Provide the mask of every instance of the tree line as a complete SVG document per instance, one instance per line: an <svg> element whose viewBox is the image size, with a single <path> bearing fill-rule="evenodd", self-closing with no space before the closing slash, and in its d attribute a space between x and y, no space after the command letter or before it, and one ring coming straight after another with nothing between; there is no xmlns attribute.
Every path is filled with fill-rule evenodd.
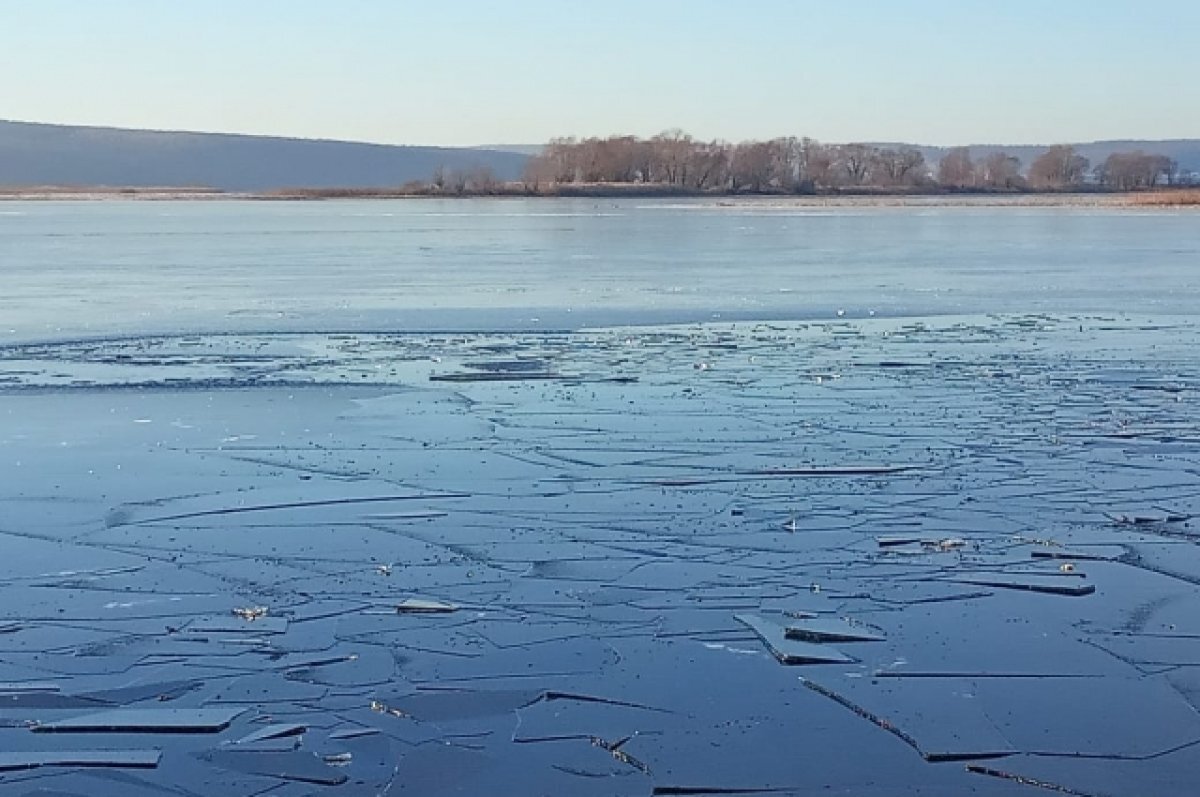
<svg viewBox="0 0 1200 797"><path fill-rule="evenodd" d="M592 186L631 186L682 192L747 193L806 193L852 191L1006 191L1139 190L1180 183L1181 177L1177 164L1168 158L1139 151L1115 153L1094 166L1071 146L1053 146L1044 151L1025 168L1018 157L999 150L978 159L965 147L951 149L935 164L928 163L920 149L906 145L826 144L810 138L787 137L737 143L698 140L680 130L670 130L650 138L627 136L552 139L528 164L522 182L524 191L536 193ZM478 175L461 174L452 187L462 193L488 182Z"/></svg>

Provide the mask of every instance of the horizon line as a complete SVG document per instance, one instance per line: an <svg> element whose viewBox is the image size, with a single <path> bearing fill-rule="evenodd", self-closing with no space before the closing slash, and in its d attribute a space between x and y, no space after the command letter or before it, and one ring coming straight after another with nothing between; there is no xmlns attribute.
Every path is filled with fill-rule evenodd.
<svg viewBox="0 0 1200 797"><path fill-rule="evenodd" d="M33 121L24 119L0 118L0 123L35 126L161 134L198 135L264 139L275 139L321 143L347 144L378 147L503 151L509 148L544 147L549 141L534 143L504 143L451 145L435 144L392 143L362 139L338 138L277 133L243 132L219 130L204 130L168 127L133 127L109 124ZM837 142L812 139L827 144L857 144L914 146L945 150L959 148L1014 148L1047 147L1059 145L1087 145L1123 143L1166 143L1200 141L1200 136L1161 138L1100 138L1083 140L1031 143L974 142L967 144L931 144L909 141L882 139ZM631 136L642 140L654 137L626 133L556 135L551 138L599 139ZM785 137L813 138L801 135L792 136L778 135L760 139L741 139L741 141L767 141ZM728 139L693 137L699 141L711 140L739 143ZM665 128L661 133L682 128ZM684 135L692 135L683 129Z"/></svg>

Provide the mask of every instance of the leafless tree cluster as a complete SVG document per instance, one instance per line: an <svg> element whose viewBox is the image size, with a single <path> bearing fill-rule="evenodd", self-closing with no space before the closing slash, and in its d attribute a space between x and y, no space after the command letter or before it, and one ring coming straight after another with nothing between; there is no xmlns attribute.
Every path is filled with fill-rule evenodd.
<svg viewBox="0 0 1200 797"><path fill-rule="evenodd" d="M979 161L973 161L968 148L957 148L949 151L939 163L936 178L940 186L953 189L1061 191L1078 190L1089 186L1118 191L1146 190L1161 185L1172 185L1179 181L1178 165L1166 156L1148 154L1141 151L1112 153L1103 163L1090 170L1091 162L1067 145L1058 145L1049 148L1031 163L1026 174L1022 176L1019 159L1002 152L996 152Z"/></svg>
<svg viewBox="0 0 1200 797"><path fill-rule="evenodd" d="M1003 151L994 152L979 160L974 160L968 148L952 148L939 163L936 175L937 184L945 188L961 190L1010 191L1027 190L1032 187L1038 190L1061 190L1082 185L1087 166L1087 160L1076 155L1070 147L1056 147L1039 157L1030 168L1028 176L1023 174L1020 158ZM1051 168L1060 159L1071 164L1070 168L1064 166L1056 171ZM1051 155L1057 150L1066 151Z"/></svg>
<svg viewBox="0 0 1200 797"><path fill-rule="evenodd" d="M431 187L435 193L445 193L459 195L486 195L500 193L504 186L489 166L477 165L467 169L449 169L440 165L435 171L431 181Z"/></svg>
<svg viewBox="0 0 1200 797"><path fill-rule="evenodd" d="M728 142L698 140L680 130L670 130L648 139L625 136L580 139L568 138L553 139L528 165L524 181L526 189L539 190L549 184L594 184L611 183L657 185L685 191L772 192L807 192L848 187L911 188L929 183L929 170L920 151L912 147L887 148L861 144L827 145L808 138L781 137L767 141Z"/></svg>
<svg viewBox="0 0 1200 797"><path fill-rule="evenodd" d="M1077 154L1072 147L1063 145L1052 147L1033 161L1029 170L1028 180L1031 187L1038 190L1060 190L1078 187L1084 184L1090 163L1088 159Z"/></svg>
<svg viewBox="0 0 1200 797"><path fill-rule="evenodd" d="M1148 189L1164 183L1169 185L1174 183L1178 170L1177 164L1166 156L1149 154L1139 151L1112 154L1096 169L1096 178L1098 183L1110 189L1123 191Z"/></svg>
<svg viewBox="0 0 1200 797"><path fill-rule="evenodd" d="M699 140L676 128L649 138L630 136L553 139L529 161L520 184L503 184L486 166L463 170L438 169L422 192L453 195L515 193L604 192L628 189L688 193L805 193L851 191L1015 191L1140 190L1180 183L1179 166L1168 158L1139 151L1115 153L1093 169L1088 159L1068 145L1051 146L1024 168L1019 157L999 149L975 159L968 147L950 149L932 167L918 148L906 145L826 144L810 138L785 137L736 143Z"/></svg>

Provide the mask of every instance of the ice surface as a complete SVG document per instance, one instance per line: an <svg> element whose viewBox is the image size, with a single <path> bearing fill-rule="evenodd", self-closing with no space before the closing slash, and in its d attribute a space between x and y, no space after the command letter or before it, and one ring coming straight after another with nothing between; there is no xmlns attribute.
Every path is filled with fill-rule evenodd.
<svg viewBox="0 0 1200 797"><path fill-rule="evenodd" d="M163 335L0 347L0 448L4 566L0 594L0 742L15 770L0 775L0 791L146 794L181 783L196 793L487 793L674 794L775 789L803 793L1025 793L1022 776L1092 795L1191 794L1200 662L1196 384L1200 327L1189 318L1055 314L591 328L574 332ZM781 652L819 651L822 663L779 667L761 638ZM110 771L150 748L162 751L154 769ZM429 376L470 372L514 378L441 382Z"/></svg>

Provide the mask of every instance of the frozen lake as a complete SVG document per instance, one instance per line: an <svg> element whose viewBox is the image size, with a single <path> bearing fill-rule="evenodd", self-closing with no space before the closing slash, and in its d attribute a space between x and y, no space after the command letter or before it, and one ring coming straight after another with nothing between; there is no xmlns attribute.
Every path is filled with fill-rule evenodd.
<svg viewBox="0 0 1200 797"><path fill-rule="evenodd" d="M1191 313L1200 305L1200 214L1106 208L924 207L790 207L751 202L728 207L706 202L475 199L307 202L5 202L0 214L0 341L171 331L558 329L591 325L723 319L801 319L834 317L961 315L994 312L1090 312Z"/></svg>
<svg viewBox="0 0 1200 797"><path fill-rule="evenodd" d="M1191 797L1200 759L1200 320L1195 318L1200 215L1074 208L841 208L478 200L302 203L3 203L0 216L0 795L50 795L626 795L780 794Z"/></svg>

